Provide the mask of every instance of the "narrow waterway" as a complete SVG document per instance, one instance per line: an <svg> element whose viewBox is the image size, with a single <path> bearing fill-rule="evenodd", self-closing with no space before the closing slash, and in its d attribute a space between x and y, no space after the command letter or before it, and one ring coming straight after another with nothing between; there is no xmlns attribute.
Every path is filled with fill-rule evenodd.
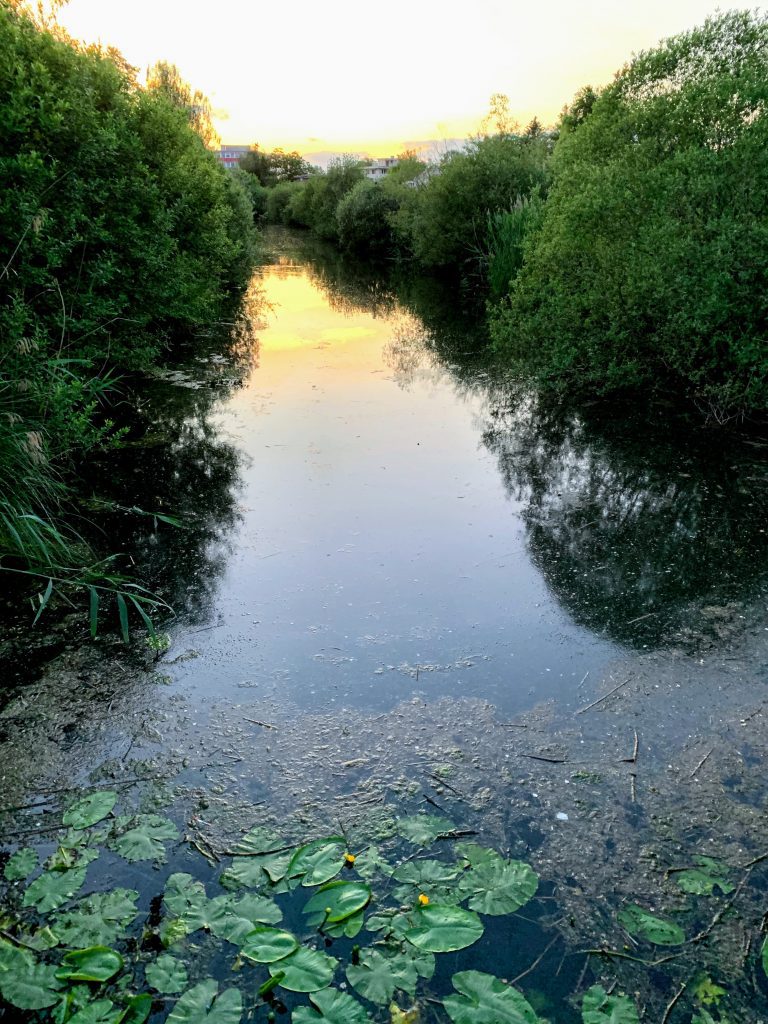
<svg viewBox="0 0 768 1024"><path fill-rule="evenodd" d="M736 892L741 903L662 970L642 948L635 962L617 956L633 942L616 922L628 903L666 911L696 937L725 901L680 891L673 872L710 855L739 883L744 864L763 853L768 562L766 449L752 438L724 440L705 431L645 421L630 409L551 409L492 367L479 320L442 287L356 266L296 234L272 230L235 353L203 339L183 367L142 385L130 444L104 467L93 496L180 517L183 529L115 513L102 521L174 607L169 649L154 660L137 637L129 650L112 638L92 644L77 614L58 620L42 635L8 627L1 650L7 681L0 719L0 769L6 814L8 848L51 810L53 786L145 777L159 783L190 831L224 848L256 819L300 838L334 824L381 840L398 814L439 813L498 849L531 862L542 879L539 906L511 929L496 918L475 963L463 952L452 969L474 966L509 979L526 972L521 988L551 1024L579 1020L576 998L592 981L619 982L657 1021L680 985L704 975L726 988L730 1022L766 1017L765 979L756 965L766 893L759 863ZM138 869L111 866L109 880L134 886L148 902L158 886ZM686 996L673 1023L690 1021L702 1002ZM193 871L194 845L171 857L176 870ZM421 1021L447 1019L425 1002ZM583 953L586 948L618 951L616 957ZM450 980L438 972L434 994Z"/></svg>

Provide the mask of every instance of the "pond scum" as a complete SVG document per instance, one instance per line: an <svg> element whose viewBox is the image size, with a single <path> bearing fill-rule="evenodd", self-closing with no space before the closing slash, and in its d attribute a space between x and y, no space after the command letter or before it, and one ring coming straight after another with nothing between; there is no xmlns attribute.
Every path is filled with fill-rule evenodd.
<svg viewBox="0 0 768 1024"><path fill-rule="evenodd" d="M398 837L352 849L348 835L327 835L293 845L267 827L255 825L229 850L198 849L203 881L186 872L173 872L146 912L138 911L139 892L126 888L88 892L88 867L100 858L113 876L123 868L145 877L148 869L162 865L181 835L173 821L155 812L116 813L118 792L106 789L80 797L64 813L51 855L41 865L37 850L25 846L4 857L5 892L0 917L0 1019L61 1024L141 1024L149 1020L181 1024L237 1024L241 1021L419 1024L449 1020L457 1024L559 1024L556 1016L541 1017L522 988L472 965L472 949L495 918L513 916L538 894L540 879L527 862L505 858L441 815L419 814L397 819ZM679 924L637 905L627 905L616 915L629 945L609 955L654 968L675 957L674 948L702 940L704 932L687 936ZM694 1024L727 1024L726 990L704 973L683 984L664 1011L663 1024L681 1009L680 996L686 991L685 1021ZM593 984L577 1001L582 1024L638 1024L641 1017L634 999L613 984ZM677 886L693 900L739 894L726 865L701 856L695 864L675 872ZM459 950L468 969L442 972L440 959L453 968ZM715 924L732 904L726 899L712 920ZM765 944L760 955L764 971L768 957Z"/></svg>

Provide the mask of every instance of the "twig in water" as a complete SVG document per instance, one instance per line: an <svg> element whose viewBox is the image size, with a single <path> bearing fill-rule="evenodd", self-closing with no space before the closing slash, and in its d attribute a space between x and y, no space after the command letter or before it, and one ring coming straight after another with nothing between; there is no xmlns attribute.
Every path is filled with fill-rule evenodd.
<svg viewBox="0 0 768 1024"><path fill-rule="evenodd" d="M541 953L528 968L519 974L508 983L513 985L534 971L547 953L558 940L561 936L557 934L552 939Z"/></svg>
<svg viewBox="0 0 768 1024"><path fill-rule="evenodd" d="M636 802L636 773L632 772L630 775L630 784L631 802L634 803Z"/></svg>
<svg viewBox="0 0 768 1024"><path fill-rule="evenodd" d="M639 741L638 734L636 730L634 730L634 743L633 752L631 756L627 758L622 758L622 763L627 763L636 764L637 760L638 753L639 747Z"/></svg>
<svg viewBox="0 0 768 1024"><path fill-rule="evenodd" d="M628 676L625 680L620 683L603 696L584 707L576 711L575 714L582 714L600 704L617 691L629 682L632 677Z"/></svg>
<svg viewBox="0 0 768 1024"><path fill-rule="evenodd" d="M703 766L713 752L714 748L711 748L701 759L691 773L689 777L693 778Z"/></svg>
<svg viewBox="0 0 768 1024"><path fill-rule="evenodd" d="M650 612L645 614L628 621L626 624L628 625L637 623L646 619L653 616L658 615L658 612Z"/></svg>
<svg viewBox="0 0 768 1024"><path fill-rule="evenodd" d="M682 982L679 988L668 1004L662 1017L661 1024L667 1024L673 1009L683 994L687 986L687 982Z"/></svg>
<svg viewBox="0 0 768 1024"><path fill-rule="evenodd" d="M423 794L423 799L432 806L439 810L442 813L446 814L447 812L446 810L427 794Z"/></svg>
<svg viewBox="0 0 768 1024"><path fill-rule="evenodd" d="M276 726L257 720L245 717L244 720L252 724L268 729L272 730L276 730L278 728Z"/></svg>
<svg viewBox="0 0 768 1024"><path fill-rule="evenodd" d="M526 753L523 753L522 756L527 758L545 762L555 764L561 764L568 763L566 758L553 758L545 756Z"/></svg>

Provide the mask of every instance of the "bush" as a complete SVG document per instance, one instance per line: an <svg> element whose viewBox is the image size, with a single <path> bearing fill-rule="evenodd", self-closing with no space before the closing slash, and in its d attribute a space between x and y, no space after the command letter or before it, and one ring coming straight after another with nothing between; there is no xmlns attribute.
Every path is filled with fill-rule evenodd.
<svg viewBox="0 0 768 1024"><path fill-rule="evenodd" d="M540 228L543 212L543 203L539 196L535 195L529 198L520 199L511 210L498 212L489 215L487 236L488 240L488 281L492 298L499 300L508 294L511 284L516 277L522 265L525 242L529 235Z"/></svg>
<svg viewBox="0 0 768 1024"><path fill-rule="evenodd" d="M765 342L768 280L768 22L763 15L738 12L721 15L636 57L570 124L566 118L553 159L554 181L539 231L526 243L525 262L507 305L496 317L493 330L498 348L556 386L609 392L628 387L670 386L684 393L717 420L765 411L768 406L768 347Z"/></svg>
<svg viewBox="0 0 768 1024"><path fill-rule="evenodd" d="M385 191L381 185L367 180L361 180L338 203L336 214L340 247L349 251L379 256L383 255L392 246L392 230L390 222L391 215L397 210L398 205L396 199Z"/></svg>

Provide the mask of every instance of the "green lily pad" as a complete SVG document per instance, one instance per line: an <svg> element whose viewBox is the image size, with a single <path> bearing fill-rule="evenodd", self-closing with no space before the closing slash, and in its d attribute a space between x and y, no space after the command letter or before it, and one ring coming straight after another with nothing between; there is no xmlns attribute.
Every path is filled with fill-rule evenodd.
<svg viewBox="0 0 768 1024"><path fill-rule="evenodd" d="M146 992L129 998L125 1011L119 1021L119 1024L145 1024L152 1010L152 996Z"/></svg>
<svg viewBox="0 0 768 1024"><path fill-rule="evenodd" d="M229 988L218 995L218 983L212 979L207 979L185 992L176 1003L167 1019L167 1024L240 1024L242 1013L242 996L237 988Z"/></svg>
<svg viewBox="0 0 768 1024"><path fill-rule="evenodd" d="M257 888L267 884L275 884L283 879L293 855L291 851L285 851L278 853L269 853L252 857L235 856L230 865L221 875L221 884L226 888L234 889L241 887Z"/></svg>
<svg viewBox="0 0 768 1024"><path fill-rule="evenodd" d="M336 959L318 951L300 947L293 953L268 967L271 976L282 975L279 983L282 987L295 992L314 992L326 987L330 984L337 965Z"/></svg>
<svg viewBox="0 0 768 1024"><path fill-rule="evenodd" d="M452 832L456 826L448 818L424 814L400 819L398 823L398 831L405 838L416 845L427 846L434 842L438 836Z"/></svg>
<svg viewBox="0 0 768 1024"><path fill-rule="evenodd" d="M264 927L254 929L245 936L241 948L242 955L259 963L273 963L284 958L298 949L299 943L291 933L276 929Z"/></svg>
<svg viewBox="0 0 768 1024"><path fill-rule="evenodd" d="M729 869L712 858L704 857L693 858L697 866L693 868L677 873L676 880L679 887L686 893L698 895L712 895L716 887L723 895L727 895L734 891L735 887L728 879Z"/></svg>
<svg viewBox="0 0 768 1024"><path fill-rule="evenodd" d="M110 999L100 999L89 1003L77 1011L72 1017L68 1018L67 1024L120 1024L124 1011L116 1006Z"/></svg>
<svg viewBox="0 0 768 1024"><path fill-rule="evenodd" d="M396 990L400 989L414 996L419 976L413 961L406 956L398 955L386 955L377 949L370 949L361 953L358 965L350 964L345 971L349 982L362 996L372 1002L382 1005L389 1004Z"/></svg>
<svg viewBox="0 0 768 1024"><path fill-rule="evenodd" d="M77 830L81 830L97 823L109 815L113 809L117 800L117 792L105 790L92 793L80 799L69 808L63 816L63 824Z"/></svg>
<svg viewBox="0 0 768 1024"><path fill-rule="evenodd" d="M83 884L85 880L86 867L77 867L64 871L46 871L33 881L26 890L22 902L25 907L34 906L40 913L44 914L61 906L68 901Z"/></svg>
<svg viewBox="0 0 768 1024"><path fill-rule="evenodd" d="M104 982L109 980L122 969L124 962L122 956L114 950L104 946L95 946L72 951L64 955L61 966L55 974L59 981Z"/></svg>
<svg viewBox="0 0 768 1024"><path fill-rule="evenodd" d="M618 914L618 921L631 936L642 938L656 945L681 945L685 940L685 935L682 929L674 923L651 914L637 905L630 905Z"/></svg>
<svg viewBox="0 0 768 1024"><path fill-rule="evenodd" d="M373 845L357 856L354 866L355 871L364 879L369 880L378 874L384 877L388 877L392 874L393 868L381 855L378 846Z"/></svg>
<svg viewBox="0 0 768 1024"><path fill-rule="evenodd" d="M479 917L476 913L454 906L431 905L420 908L411 915L412 925L405 933L405 938L420 949L430 952L450 952L469 947L482 936L484 929Z"/></svg>
<svg viewBox="0 0 768 1024"><path fill-rule="evenodd" d="M0 970L0 993L5 1001L22 1010L34 1010L47 1008L53 1005L59 1000L61 986L56 976L56 967L39 964L30 959L21 969Z"/></svg>
<svg viewBox="0 0 768 1024"><path fill-rule="evenodd" d="M443 1005L454 1024L537 1024L541 1024L534 1010L521 993L492 975L477 971L464 971L453 975L452 982L458 993L445 998Z"/></svg>
<svg viewBox="0 0 768 1024"><path fill-rule="evenodd" d="M226 898L223 915L217 915L215 920L210 923L210 930L216 936L237 945L241 944L244 938L258 925L273 925L282 921L282 912L274 901L256 894L247 894L237 899L231 896Z"/></svg>
<svg viewBox="0 0 768 1024"><path fill-rule="evenodd" d="M204 885L188 873L176 872L167 879L163 895L163 902L170 912L176 917L185 917L190 914L199 912L200 908L207 902L207 895Z"/></svg>
<svg viewBox="0 0 768 1024"><path fill-rule="evenodd" d="M12 882L26 879L38 865L38 856L36 850L29 848L22 848L11 855L5 866L3 874L6 880Z"/></svg>
<svg viewBox="0 0 768 1024"><path fill-rule="evenodd" d="M418 887L447 885L454 881L461 872L461 866L430 858L426 859L407 861L394 869L392 876L396 881Z"/></svg>
<svg viewBox="0 0 768 1024"><path fill-rule="evenodd" d="M353 882L335 881L324 885L309 899L302 911L308 915L307 923L311 925L321 925L325 922L333 924L343 921L364 908L370 901L372 894L370 887L363 882Z"/></svg>
<svg viewBox="0 0 768 1024"><path fill-rule="evenodd" d="M365 920L364 910L360 910L340 922L331 924L327 922L322 926L322 931L325 936L336 938L343 938L341 937L353 938L359 934L363 927Z"/></svg>
<svg viewBox="0 0 768 1024"><path fill-rule="evenodd" d="M153 860L161 862L165 860L165 842L177 839L179 834L175 825L169 820L154 814L139 815L134 826L113 840L109 846L130 862Z"/></svg>
<svg viewBox="0 0 768 1024"><path fill-rule="evenodd" d="M54 922L55 933L63 945L80 947L106 945L115 942L135 918L137 914L136 903L139 894L136 890L116 889L109 892L94 894L81 901L73 911L63 913L57 916Z"/></svg>
<svg viewBox="0 0 768 1024"><path fill-rule="evenodd" d="M362 1006L351 996L333 989L326 989L313 993L310 998L315 1007L299 1007L292 1012L292 1024L317 1024L317 1022L326 1022L326 1024L370 1024L371 1019Z"/></svg>
<svg viewBox="0 0 768 1024"><path fill-rule="evenodd" d="M163 994L176 994L182 991L188 985L188 973L185 964L168 954L161 954L156 961L146 966L145 973L148 984L157 991Z"/></svg>
<svg viewBox="0 0 768 1024"><path fill-rule="evenodd" d="M639 1017L635 1006L631 1000L623 995L609 995L601 985L593 985L584 995L582 1006L582 1024L639 1024Z"/></svg>
<svg viewBox="0 0 768 1024"><path fill-rule="evenodd" d="M484 914L497 916L513 913L528 902L535 895L538 885L538 877L529 865L521 861L504 859L494 851L466 843L461 851L470 867L462 876L459 885L461 899L467 899L470 908Z"/></svg>
<svg viewBox="0 0 768 1024"><path fill-rule="evenodd" d="M285 875L286 879L299 881L301 885L307 887L324 884L336 875L344 865L345 840L340 836L331 836L312 841L299 847L290 859Z"/></svg>

